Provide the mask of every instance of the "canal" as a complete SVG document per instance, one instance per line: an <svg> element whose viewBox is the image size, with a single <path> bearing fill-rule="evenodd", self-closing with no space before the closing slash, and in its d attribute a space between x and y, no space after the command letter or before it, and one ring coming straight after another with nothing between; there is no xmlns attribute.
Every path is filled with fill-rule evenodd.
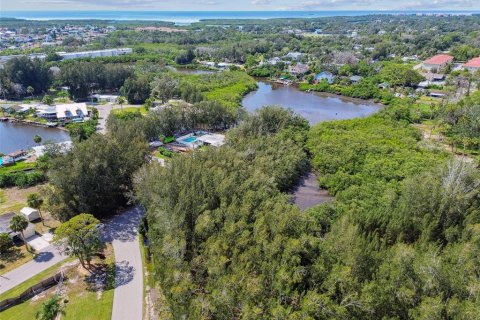
<svg viewBox="0 0 480 320"><path fill-rule="evenodd" d="M47 141L58 142L69 141L70 139L68 132L55 128L50 128L18 123L0 122L0 153L7 154L17 150L26 150L36 145L33 140L35 135L39 135L42 139L42 144Z"/></svg>

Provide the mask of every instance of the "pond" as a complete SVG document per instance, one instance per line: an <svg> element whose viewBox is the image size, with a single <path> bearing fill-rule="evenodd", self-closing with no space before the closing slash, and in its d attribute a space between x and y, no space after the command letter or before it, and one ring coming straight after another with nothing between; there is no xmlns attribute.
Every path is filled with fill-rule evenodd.
<svg viewBox="0 0 480 320"><path fill-rule="evenodd" d="M0 152L6 154L10 153L14 151L23 149L24 150L28 149L36 145L33 139L35 135L39 135L42 139L42 143L46 141L58 142L69 141L70 139L68 132L63 130L57 129L18 123L0 122Z"/></svg>
<svg viewBox="0 0 480 320"><path fill-rule="evenodd" d="M310 93L301 91L295 86L287 86L279 84L275 84L265 81L258 81L258 90L250 93L245 96L242 103L246 110L252 112L266 105L279 105L291 109L306 118L312 125L324 121L335 120L359 118L368 116L380 110L381 106L376 104L357 100L319 94L320 93Z"/></svg>

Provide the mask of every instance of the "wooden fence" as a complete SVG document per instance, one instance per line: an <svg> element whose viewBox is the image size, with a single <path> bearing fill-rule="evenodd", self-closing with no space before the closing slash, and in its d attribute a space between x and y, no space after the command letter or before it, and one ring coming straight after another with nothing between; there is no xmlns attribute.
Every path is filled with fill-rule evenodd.
<svg viewBox="0 0 480 320"><path fill-rule="evenodd" d="M9 308L19 304L48 289L54 286L59 283L63 279L62 270L60 272L52 276L29 288L22 293L17 297L13 298L9 298L2 301L0 301L0 312L1 312Z"/></svg>

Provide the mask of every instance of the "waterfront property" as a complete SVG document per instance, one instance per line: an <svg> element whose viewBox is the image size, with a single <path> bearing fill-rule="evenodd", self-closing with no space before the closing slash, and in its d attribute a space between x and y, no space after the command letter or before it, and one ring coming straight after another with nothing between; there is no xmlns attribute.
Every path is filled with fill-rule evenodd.
<svg viewBox="0 0 480 320"><path fill-rule="evenodd" d="M85 103L73 103L69 104L65 104L49 106L47 105L41 105L36 107L37 115L42 118L49 120L62 121L68 120L77 121L82 121L89 116L89 112Z"/></svg>
<svg viewBox="0 0 480 320"><path fill-rule="evenodd" d="M297 64L293 66L289 66L288 70L290 74L294 75L295 76L302 76L308 72L308 70L309 70L307 65L299 63L297 63Z"/></svg>
<svg viewBox="0 0 480 320"><path fill-rule="evenodd" d="M335 77L332 73L324 71L324 72L319 73L315 76L314 81L316 83L318 83L324 80L326 80L329 84L333 84Z"/></svg>
<svg viewBox="0 0 480 320"><path fill-rule="evenodd" d="M28 155L26 151L22 150L17 150L7 155L15 162L25 160L27 156Z"/></svg>

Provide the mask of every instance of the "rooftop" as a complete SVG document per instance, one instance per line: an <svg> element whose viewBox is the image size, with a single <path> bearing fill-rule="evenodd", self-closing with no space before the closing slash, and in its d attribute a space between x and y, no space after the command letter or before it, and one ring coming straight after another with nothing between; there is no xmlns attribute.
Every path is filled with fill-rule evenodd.
<svg viewBox="0 0 480 320"><path fill-rule="evenodd" d="M440 65L453 62L454 58L452 56L445 54L441 54L432 57L424 62L426 64L436 65Z"/></svg>
<svg viewBox="0 0 480 320"><path fill-rule="evenodd" d="M476 57L478 58L474 58L468 61L464 66L465 67L467 67L480 68L480 57Z"/></svg>
<svg viewBox="0 0 480 320"><path fill-rule="evenodd" d="M0 233L10 233L10 223L11 219L15 216L15 213L14 212L11 212L7 213L0 215Z"/></svg>

